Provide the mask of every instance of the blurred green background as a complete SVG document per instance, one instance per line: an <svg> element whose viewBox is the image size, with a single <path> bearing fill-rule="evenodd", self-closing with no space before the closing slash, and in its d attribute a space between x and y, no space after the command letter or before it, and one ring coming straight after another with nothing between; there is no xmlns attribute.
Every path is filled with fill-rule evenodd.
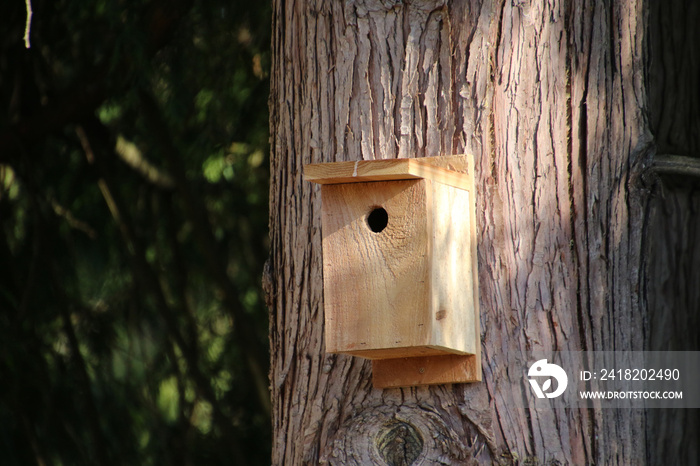
<svg viewBox="0 0 700 466"><path fill-rule="evenodd" d="M0 465L164 465L269 464L270 438L268 375L267 314L260 283L268 246L268 97L270 6L265 2L254 4L237 0L33 0L29 50L24 43L26 11L25 0L0 1L0 335Z"/></svg>

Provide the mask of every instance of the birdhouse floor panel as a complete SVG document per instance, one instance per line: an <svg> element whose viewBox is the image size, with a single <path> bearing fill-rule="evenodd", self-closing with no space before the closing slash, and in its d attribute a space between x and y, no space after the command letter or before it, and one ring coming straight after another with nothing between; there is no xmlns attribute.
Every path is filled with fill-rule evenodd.
<svg viewBox="0 0 700 466"><path fill-rule="evenodd" d="M374 388L393 388L454 383L468 383L481 381L480 357L476 355L445 355L441 356L413 357L376 360L372 361L373 383Z"/></svg>

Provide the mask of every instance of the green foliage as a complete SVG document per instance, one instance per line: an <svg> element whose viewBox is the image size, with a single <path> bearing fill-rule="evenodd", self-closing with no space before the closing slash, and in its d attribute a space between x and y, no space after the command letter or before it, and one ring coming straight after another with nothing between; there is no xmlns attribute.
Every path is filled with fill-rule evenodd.
<svg viewBox="0 0 700 466"><path fill-rule="evenodd" d="M0 35L0 230L0 453L2 465L184 464L264 464L269 462L269 395L267 391L267 314L259 283L268 250L268 122L269 6L218 0L102 0L94 1L34 0L30 50L24 48L25 3L21 1L1 2Z"/></svg>

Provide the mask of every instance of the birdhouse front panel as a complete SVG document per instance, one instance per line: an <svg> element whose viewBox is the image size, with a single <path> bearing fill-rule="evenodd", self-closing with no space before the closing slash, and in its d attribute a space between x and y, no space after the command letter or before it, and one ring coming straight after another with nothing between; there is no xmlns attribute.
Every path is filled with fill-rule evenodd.
<svg viewBox="0 0 700 466"><path fill-rule="evenodd" d="M326 316L326 351L341 352L372 358L395 357L417 354L434 354L435 350L425 347L429 340L431 330L426 311L429 306L429 279L428 234L425 187L422 180L327 185L322 187L323 211L323 240L324 258L324 305Z"/></svg>

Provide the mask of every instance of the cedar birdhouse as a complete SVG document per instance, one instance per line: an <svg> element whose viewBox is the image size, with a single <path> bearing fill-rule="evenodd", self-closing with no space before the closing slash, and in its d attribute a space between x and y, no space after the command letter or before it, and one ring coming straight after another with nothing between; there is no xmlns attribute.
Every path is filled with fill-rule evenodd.
<svg viewBox="0 0 700 466"><path fill-rule="evenodd" d="M481 379L473 162L471 156L437 157L314 164L305 166L305 180L322 184L322 238L326 352L341 353L372 359L374 386L390 387L477 381Z"/></svg>

